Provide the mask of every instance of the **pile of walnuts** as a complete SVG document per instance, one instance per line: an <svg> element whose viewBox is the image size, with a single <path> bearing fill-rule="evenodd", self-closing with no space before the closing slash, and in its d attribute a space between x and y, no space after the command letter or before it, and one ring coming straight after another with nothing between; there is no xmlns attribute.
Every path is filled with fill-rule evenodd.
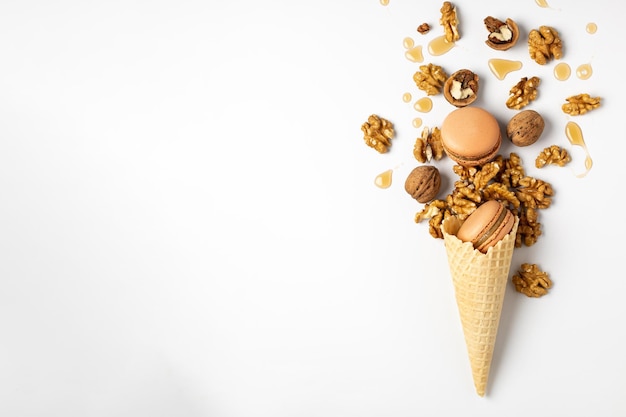
<svg viewBox="0 0 626 417"><path fill-rule="evenodd" d="M511 153L508 159L500 155L494 160L480 167L464 167L456 164L453 169L459 178L454 184L454 190L442 200L434 200L427 204L415 216L416 223L428 220L430 234L435 238L443 238L441 227L442 222L450 216L456 216L462 220L468 217L479 205L489 200L497 200L502 202L520 219L515 242L516 247L534 245L541 234L541 225L538 219L538 210L550 207L554 193L551 183L526 175L520 157L515 153Z"/></svg>

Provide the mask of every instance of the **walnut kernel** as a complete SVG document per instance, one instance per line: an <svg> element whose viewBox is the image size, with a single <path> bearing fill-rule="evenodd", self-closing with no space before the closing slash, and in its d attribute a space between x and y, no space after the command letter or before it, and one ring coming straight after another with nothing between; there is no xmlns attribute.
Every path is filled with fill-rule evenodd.
<svg viewBox="0 0 626 417"><path fill-rule="evenodd" d="M420 66L418 71L412 76L418 88L426 92L427 95L435 95L439 93L446 80L448 77L444 70L440 66L429 63L430 64Z"/></svg>
<svg viewBox="0 0 626 417"><path fill-rule="evenodd" d="M367 123L366 121L361 127L361 129L364 134L363 138L366 144L380 153L386 153L391 145L391 140L394 136L394 131L393 124L389 121L377 115L373 114L368 117Z"/></svg>
<svg viewBox="0 0 626 417"><path fill-rule="evenodd" d="M562 58L562 42L557 31L553 28L545 25L538 28L540 29L534 29L529 32L528 43L529 53L531 58L540 65L544 65L552 59L558 59Z"/></svg>
<svg viewBox="0 0 626 417"><path fill-rule="evenodd" d="M516 290L517 291L529 297L540 297L547 294L549 289L552 287L552 282L550 279L548 274L540 269L536 264L523 263L517 273L513 275L512 280Z"/></svg>
<svg viewBox="0 0 626 417"><path fill-rule="evenodd" d="M431 27L430 26L427 22L420 24L417 28L417 32L423 35L429 32Z"/></svg>
<svg viewBox="0 0 626 417"><path fill-rule="evenodd" d="M578 115L582 115L596 108L600 107L601 101L601 97L591 97L588 93L571 96L565 99L567 103L562 105L562 109L564 113L574 116Z"/></svg>
<svg viewBox="0 0 626 417"><path fill-rule="evenodd" d="M430 162L433 157L436 160L441 160L445 154L441 140L440 128L435 127L432 129L424 126L421 136L416 139L413 150L413 154L416 160L422 163Z"/></svg>
<svg viewBox="0 0 626 417"><path fill-rule="evenodd" d="M535 166L538 168L542 168L549 164L557 165L563 167L571 161L571 158L567 150L556 145L552 145L552 146L544 148L541 152L537 157L535 161Z"/></svg>
<svg viewBox="0 0 626 417"><path fill-rule="evenodd" d="M459 21L458 20L455 6L453 6L451 2L445 1L442 6L440 10L441 14L440 23L443 27L446 41L451 43L456 41L460 39L460 34L458 28Z"/></svg>
<svg viewBox="0 0 626 417"><path fill-rule="evenodd" d="M535 76L529 79L526 77L521 78L519 82L514 86L511 89L509 93L509 97L506 102L506 106L510 109L514 109L519 110L524 107L537 98L538 93L537 89L540 83L540 79Z"/></svg>

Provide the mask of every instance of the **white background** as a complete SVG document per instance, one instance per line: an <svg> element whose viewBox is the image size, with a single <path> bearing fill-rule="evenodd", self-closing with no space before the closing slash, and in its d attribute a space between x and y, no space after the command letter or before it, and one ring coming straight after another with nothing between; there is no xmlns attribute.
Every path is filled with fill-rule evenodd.
<svg viewBox="0 0 626 417"><path fill-rule="evenodd" d="M540 97L529 107L543 113L547 125L541 140L531 148L515 148L505 141L501 152L519 152L529 173L552 183L556 193L552 207L540 213L544 234L535 246L515 251L512 270L524 262L538 263L555 282L548 296L532 300L508 288L486 398L475 395L442 242L430 237L425 224L414 224L413 215L422 208L403 191L404 178L416 164L411 151L418 131L410 122L419 115L427 126L437 126L453 107L436 95L432 112L420 114L401 99L404 92L423 97L411 79L419 65L404 58L403 38L409 36L422 45L443 32L438 23L441 2L393 0L385 7L376 0L343 1L153 0L76 1L2 0L0 4L0 416L147 416L228 417L465 415L470 416L626 416L626 361L623 244L624 73L617 60L622 51L624 6L606 1L549 0L551 8L541 8L532 1L457 1L462 38L448 55L424 58L449 72L468 67L481 77L480 105L493 112L503 127L514 112L504 106L510 88L523 76L541 76ZM552 74L555 61L542 68L529 59L524 39L530 29L545 24L558 28L564 43L564 59L573 68L590 61L595 71L590 80L557 81ZM505 53L488 49L482 20L488 15L515 18L523 32L519 45ZM389 153L382 155L364 145L360 126L373 112L391 120L398 132ZM602 108L574 119L559 110L566 97L584 92L603 98ZM551 143L567 148L574 158L569 167L534 168L534 156ZM579 122L595 165L582 179L584 151L570 146L563 132L567 120ZM488 71L488 58L520 59L525 67L500 82ZM444 178L440 198L449 191L455 178L448 158L436 163ZM392 187L380 190L372 182L378 173L395 167ZM423 37L415 31L423 21L434 29ZM584 31L590 21L599 25L596 35Z"/></svg>

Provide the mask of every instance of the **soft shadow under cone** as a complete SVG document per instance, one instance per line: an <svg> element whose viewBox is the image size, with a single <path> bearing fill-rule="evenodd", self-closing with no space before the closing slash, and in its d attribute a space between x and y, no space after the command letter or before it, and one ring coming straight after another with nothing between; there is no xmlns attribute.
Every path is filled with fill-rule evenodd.
<svg viewBox="0 0 626 417"><path fill-rule="evenodd" d="M462 242L455 236L462 222L457 217L451 217L442 224L445 245L450 271L454 286L456 299L466 343L476 391L480 396L484 396L486 389L505 292L507 283L518 224L517 217L512 231L485 254L475 250L470 242Z"/></svg>

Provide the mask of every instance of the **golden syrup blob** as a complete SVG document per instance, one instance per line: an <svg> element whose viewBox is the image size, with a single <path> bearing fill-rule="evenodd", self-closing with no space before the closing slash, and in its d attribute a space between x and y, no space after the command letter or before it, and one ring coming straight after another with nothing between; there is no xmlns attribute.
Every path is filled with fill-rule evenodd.
<svg viewBox="0 0 626 417"><path fill-rule="evenodd" d="M432 100L428 97L423 97L415 102L413 107L416 110L423 113L428 112L432 109L432 104L433 106Z"/></svg>
<svg viewBox="0 0 626 417"><path fill-rule="evenodd" d="M571 69L569 65L567 63L561 62L554 67L554 75L556 79L560 81L564 81L568 79L570 77L571 73Z"/></svg>
<svg viewBox="0 0 626 417"><path fill-rule="evenodd" d="M582 64L577 68L576 73L577 77L582 80L586 80L590 78L593 72L593 70L591 64Z"/></svg>
<svg viewBox="0 0 626 417"><path fill-rule="evenodd" d="M487 62L491 71L499 80L503 80L506 76L510 72L518 70L522 68L522 61L514 61L503 59L491 59Z"/></svg>
<svg viewBox="0 0 626 417"><path fill-rule="evenodd" d="M436 56L442 55L451 50L455 46L455 42L449 42L445 39L445 35L444 35L431 39L428 45L428 50L431 55Z"/></svg>
<svg viewBox="0 0 626 417"><path fill-rule="evenodd" d="M384 6L387 6L389 4L389 0L380 0L380 4Z"/></svg>
<svg viewBox="0 0 626 417"><path fill-rule="evenodd" d="M423 122L421 118L414 118L412 122L412 126L415 128L417 128L421 127Z"/></svg>
<svg viewBox="0 0 626 417"><path fill-rule="evenodd" d="M582 147L586 154L585 162L585 166L586 170L582 174L578 174L577 177L585 177L592 167L593 166L593 162L591 158L584 139L582 131L579 125L574 122L567 122L565 129L565 134L569 141L573 145Z"/></svg>
<svg viewBox="0 0 626 417"><path fill-rule="evenodd" d="M405 56L409 61L414 62L420 63L424 61L424 58L421 45L420 45L410 48L405 52Z"/></svg>
<svg viewBox="0 0 626 417"><path fill-rule="evenodd" d="M375 185L380 188L385 189L390 187L392 182L392 178L393 170L390 169L383 172L377 175L374 181Z"/></svg>
<svg viewBox="0 0 626 417"><path fill-rule="evenodd" d="M415 46L414 41L411 37L405 37L403 40L403 47L406 49L410 49L414 47Z"/></svg>
<svg viewBox="0 0 626 417"><path fill-rule="evenodd" d="M535 3L540 7L544 8L548 8L549 6L546 0L535 0Z"/></svg>
<svg viewBox="0 0 626 417"><path fill-rule="evenodd" d="M402 96L402 101L406 103L408 103L412 100L412 96L411 93L407 92L405 92Z"/></svg>
<svg viewBox="0 0 626 417"><path fill-rule="evenodd" d="M591 22L586 25L586 29L587 33L591 34L595 34L597 30L597 24L593 22Z"/></svg>

